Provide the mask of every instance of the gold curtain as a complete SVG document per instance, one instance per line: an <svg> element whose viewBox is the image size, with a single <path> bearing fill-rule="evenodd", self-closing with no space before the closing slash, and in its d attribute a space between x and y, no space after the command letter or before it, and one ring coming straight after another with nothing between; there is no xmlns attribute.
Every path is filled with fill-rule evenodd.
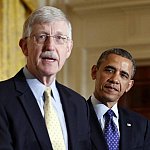
<svg viewBox="0 0 150 150"><path fill-rule="evenodd" d="M0 3L0 80L4 80L9 78L15 75L17 71L19 71L25 64L25 58L18 44L22 34L22 30L23 24L26 18L30 12L34 9L36 2L36 0L34 2L30 0L1 0Z"/></svg>

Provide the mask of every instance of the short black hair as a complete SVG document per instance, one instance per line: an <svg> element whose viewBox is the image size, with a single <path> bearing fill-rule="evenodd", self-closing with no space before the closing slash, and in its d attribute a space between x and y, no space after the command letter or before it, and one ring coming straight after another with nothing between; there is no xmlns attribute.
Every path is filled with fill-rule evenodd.
<svg viewBox="0 0 150 150"><path fill-rule="evenodd" d="M111 49L105 50L100 56L97 62L97 67L99 68L101 64L108 56L108 55L113 54L119 55L128 59L132 62L133 68L131 78L133 78L136 71L136 63L132 56L128 51L121 48L113 48Z"/></svg>

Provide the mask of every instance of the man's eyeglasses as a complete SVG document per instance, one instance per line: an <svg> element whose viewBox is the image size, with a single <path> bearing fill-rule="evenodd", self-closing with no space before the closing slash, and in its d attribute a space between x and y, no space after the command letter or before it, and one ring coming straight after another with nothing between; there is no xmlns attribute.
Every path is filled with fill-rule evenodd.
<svg viewBox="0 0 150 150"><path fill-rule="evenodd" d="M38 44L43 44L47 41L49 37L52 37L55 43L55 44L59 44L60 45L66 43L69 39L70 38L64 35L55 35L41 34L36 34L32 36L29 37L34 37L34 38Z"/></svg>

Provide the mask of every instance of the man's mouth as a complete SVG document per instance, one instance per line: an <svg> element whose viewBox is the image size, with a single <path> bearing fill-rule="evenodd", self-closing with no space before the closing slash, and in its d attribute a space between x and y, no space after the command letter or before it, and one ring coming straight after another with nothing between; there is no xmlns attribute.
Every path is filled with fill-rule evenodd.
<svg viewBox="0 0 150 150"><path fill-rule="evenodd" d="M114 90L118 92L120 90L113 85L105 85L105 88L110 89L108 90L114 91Z"/></svg>
<svg viewBox="0 0 150 150"><path fill-rule="evenodd" d="M55 61L57 61L57 55L53 53L55 52L50 51L46 51L42 53L41 56L42 59L54 62Z"/></svg>
<svg viewBox="0 0 150 150"><path fill-rule="evenodd" d="M56 61L56 59L54 58L46 57L42 57L42 59L52 61Z"/></svg>

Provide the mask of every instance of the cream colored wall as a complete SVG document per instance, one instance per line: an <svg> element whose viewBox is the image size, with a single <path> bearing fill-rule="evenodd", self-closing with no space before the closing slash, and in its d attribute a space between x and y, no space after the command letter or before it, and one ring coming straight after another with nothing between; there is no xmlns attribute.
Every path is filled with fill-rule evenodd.
<svg viewBox="0 0 150 150"><path fill-rule="evenodd" d="M72 55L68 62L66 72L65 74L67 81L65 81L65 84L74 89L80 93L87 98L90 96L93 91L94 87L94 81L91 80L90 74L90 70L93 64L95 64L101 52L107 48L118 47L124 48L130 51L133 55L136 60L138 65L150 65L150 1L144 1L140 3L136 3L137 1L135 0L134 3L129 1L122 3L117 3L117 5L111 5L107 3L104 8L103 5L96 6L93 8L89 6L84 9L84 6L80 7L76 6L69 7L67 12L71 20L73 27L73 32L74 46Z"/></svg>
<svg viewBox="0 0 150 150"><path fill-rule="evenodd" d="M29 9L34 9L35 7L48 4L49 5L57 6L63 10L69 17L71 21L73 28L73 34L74 46L71 57L69 59L66 63L64 67L60 72L57 77L60 82L70 87L78 92L87 98L91 95L94 87L94 81L91 80L90 74L90 70L93 64L95 64L99 56L102 51L108 48L117 47L121 47L129 50L133 55L137 61L138 65L150 65L150 6L150 0L133 0L135 1L127 0L123 1L119 0L95 0L94 2L89 0L90 4L85 2L86 1L81 0L82 4L81 5L79 0L74 2L70 1L52 0L39 0L35 1L29 0L9 0L7 4L5 0L0 0L0 7L4 9L0 9L0 35L0 80L6 79L12 76L25 64L25 60L20 49L18 45L18 41L21 35L23 23L26 17L25 15L26 13L25 8L22 2L24 2Z"/></svg>

